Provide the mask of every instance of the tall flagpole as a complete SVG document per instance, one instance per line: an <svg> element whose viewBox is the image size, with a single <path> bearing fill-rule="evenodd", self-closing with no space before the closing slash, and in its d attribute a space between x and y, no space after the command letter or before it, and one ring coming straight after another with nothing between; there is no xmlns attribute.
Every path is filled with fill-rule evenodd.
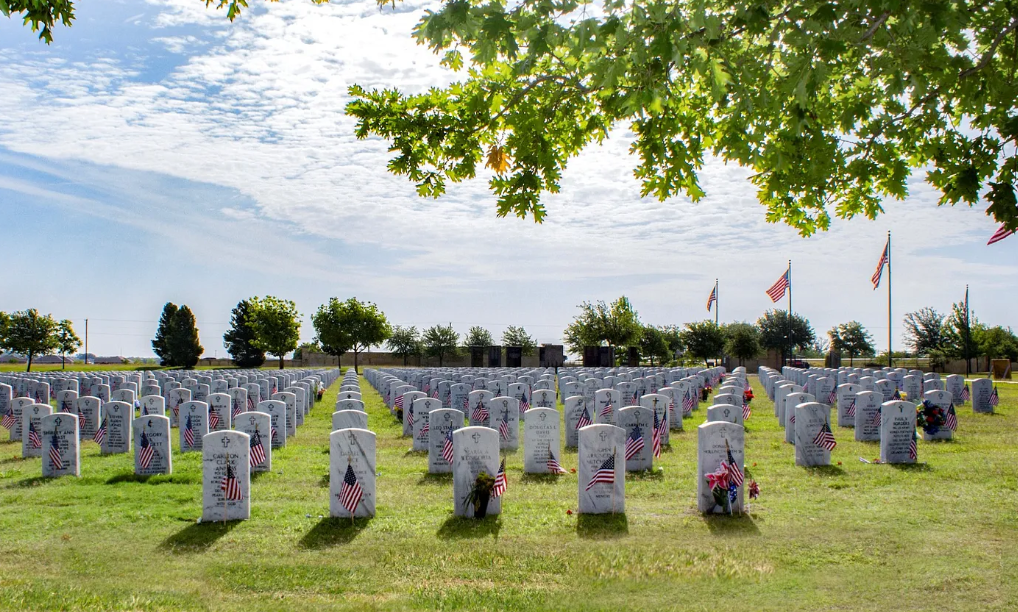
<svg viewBox="0 0 1018 612"><path fill-rule="evenodd" d="M792 286L791 263L789 259L787 272L788 278L788 342L789 360L790 362L793 356L792 339Z"/></svg>
<svg viewBox="0 0 1018 612"><path fill-rule="evenodd" d="M715 290L715 323L717 327L719 320L719 293L718 289L719 285L718 279L716 277Z"/></svg>
<svg viewBox="0 0 1018 612"><path fill-rule="evenodd" d="M891 232L888 230L887 249L887 261L888 281L887 285L888 297L888 365L889 369L893 367L892 354L892 300L892 288L891 253Z"/></svg>

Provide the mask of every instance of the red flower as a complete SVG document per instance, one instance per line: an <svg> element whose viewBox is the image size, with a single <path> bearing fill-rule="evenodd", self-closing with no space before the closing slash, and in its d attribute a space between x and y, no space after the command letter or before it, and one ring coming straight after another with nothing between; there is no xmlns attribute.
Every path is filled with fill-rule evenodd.
<svg viewBox="0 0 1018 612"><path fill-rule="evenodd" d="M572 515L573 513L571 509L567 509L566 513L568 514L566 515Z"/></svg>
<svg viewBox="0 0 1018 612"><path fill-rule="evenodd" d="M571 473L576 473L577 470L574 468L572 468L570 469Z"/></svg>

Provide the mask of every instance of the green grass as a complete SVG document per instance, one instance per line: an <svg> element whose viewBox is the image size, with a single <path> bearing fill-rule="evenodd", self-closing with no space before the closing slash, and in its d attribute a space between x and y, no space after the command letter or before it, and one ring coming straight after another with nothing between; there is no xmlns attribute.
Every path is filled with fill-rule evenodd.
<svg viewBox="0 0 1018 612"><path fill-rule="evenodd" d="M67 372L82 371L148 371L181 369L162 366L155 364L136 363L120 364L98 364L68 363L64 369L60 364L43 364L33 363L31 372L50 372L63 370ZM2 363L0 367L0 372L26 372L26 363ZM212 366L196 365L192 370L206 370L237 369L236 366ZM262 366L262 370L279 370L278 365L273 366Z"/></svg>
<svg viewBox="0 0 1018 612"><path fill-rule="evenodd" d="M876 458L878 446L853 442L850 430L840 428L832 467L808 470L794 467L793 448L783 442L769 402L753 376L756 398L747 436L747 460L763 491L750 516L705 518L695 511L695 426L704 420L703 407L675 434L660 463L661 472L628 477L625 516L578 516L576 476L522 477L522 453L509 456L509 481L501 516L475 521L452 518L451 479L426 476L426 456L406 452L410 445L368 384L363 381L370 426L378 435L378 517L355 522L328 519L327 439L336 383L291 443L273 458L275 471L253 479L251 521L226 524L197 524L201 495L199 454L175 455L173 476L141 480L131 477L131 456L101 457L95 444L85 443L81 479L41 480L39 459L21 460L19 445L0 443L0 610L362 610L366 609L521 610L544 609L835 610L1012 610L1018 607L1018 506L1015 440L1018 389L1001 384L1002 401L996 415L973 415L968 407L961 410L956 442L920 445L921 465L909 468L862 464L857 457ZM561 460L567 468L576 466L576 453L566 452Z"/></svg>

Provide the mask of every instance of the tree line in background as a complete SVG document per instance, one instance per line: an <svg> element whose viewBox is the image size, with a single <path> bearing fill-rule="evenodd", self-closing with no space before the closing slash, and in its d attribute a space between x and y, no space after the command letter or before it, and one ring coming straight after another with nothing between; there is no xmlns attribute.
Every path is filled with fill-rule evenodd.
<svg viewBox="0 0 1018 612"><path fill-rule="evenodd" d="M33 361L36 357L57 353L62 356L62 365L66 365L66 355L73 354L81 346L81 342L75 332L71 321L66 319L57 321L50 314L42 315L35 308L11 313L0 312L0 352L8 352L25 356L27 360L27 371L30 371Z"/></svg>

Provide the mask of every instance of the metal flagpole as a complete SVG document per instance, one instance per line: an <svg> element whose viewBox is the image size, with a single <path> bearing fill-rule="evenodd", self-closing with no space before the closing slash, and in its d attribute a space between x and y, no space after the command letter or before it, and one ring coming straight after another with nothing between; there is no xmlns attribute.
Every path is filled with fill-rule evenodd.
<svg viewBox="0 0 1018 612"><path fill-rule="evenodd" d="M719 282L716 277L715 292L715 324L718 325L719 323L719 292L718 290L719 286Z"/></svg>
<svg viewBox="0 0 1018 612"><path fill-rule="evenodd" d="M965 308L965 322L966 334L963 340L963 347L966 364L966 375L971 375L970 343L971 337L970 312L969 307L969 285L966 283Z"/></svg>
<svg viewBox="0 0 1018 612"><path fill-rule="evenodd" d="M891 232L888 230L887 249L887 259L888 281L887 285L888 297L888 367L893 368L892 353L892 290L891 250Z"/></svg>
<svg viewBox="0 0 1018 612"><path fill-rule="evenodd" d="M88 320L86 317L85 322L85 337L86 335L85 342L85 365L89 364L88 363Z"/></svg>
<svg viewBox="0 0 1018 612"><path fill-rule="evenodd" d="M787 324L788 330L788 350L789 360L790 362L793 356L792 339L792 286L791 263L789 259L787 272L788 278L788 314L787 318L788 320Z"/></svg>

